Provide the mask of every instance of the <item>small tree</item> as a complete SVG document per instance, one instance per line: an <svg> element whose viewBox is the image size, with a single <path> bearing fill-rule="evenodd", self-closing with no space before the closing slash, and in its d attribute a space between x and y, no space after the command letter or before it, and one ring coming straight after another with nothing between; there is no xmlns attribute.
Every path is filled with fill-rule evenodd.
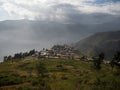
<svg viewBox="0 0 120 90"><path fill-rule="evenodd" d="M105 57L105 54L103 52L99 54L99 60L102 62Z"/></svg>
<svg viewBox="0 0 120 90"><path fill-rule="evenodd" d="M2 61L6 62L7 60L7 56L4 56L4 60Z"/></svg>
<svg viewBox="0 0 120 90"><path fill-rule="evenodd" d="M119 51L115 53L110 63L110 64L113 70L114 66L118 66L116 67L120 68L120 63L119 65L120 59L120 52Z"/></svg>
<svg viewBox="0 0 120 90"><path fill-rule="evenodd" d="M113 58L110 62L110 65L113 71L114 65L114 60Z"/></svg>
<svg viewBox="0 0 120 90"><path fill-rule="evenodd" d="M34 53L35 55L35 49L29 51L29 56L33 55Z"/></svg>
<svg viewBox="0 0 120 90"><path fill-rule="evenodd" d="M102 63L105 56L105 54L103 53L101 53L97 56L99 57L95 57L92 59L94 59L93 63L94 61L94 68L98 70L102 69L101 68L101 63Z"/></svg>
<svg viewBox="0 0 120 90"><path fill-rule="evenodd" d="M44 73L46 73L46 69L45 64L40 61L38 63L37 61L36 68L37 71L39 76L44 77Z"/></svg>
<svg viewBox="0 0 120 90"><path fill-rule="evenodd" d="M47 71L45 65L45 64L40 61L38 61L36 65L36 69L38 73L38 76L41 77L37 79L39 79L39 89L42 90L51 90L51 87L49 85L44 79L45 78L44 75Z"/></svg>
<svg viewBox="0 0 120 90"><path fill-rule="evenodd" d="M118 52L120 51L116 52L115 56L114 54L113 60L116 62L120 62L120 52Z"/></svg>

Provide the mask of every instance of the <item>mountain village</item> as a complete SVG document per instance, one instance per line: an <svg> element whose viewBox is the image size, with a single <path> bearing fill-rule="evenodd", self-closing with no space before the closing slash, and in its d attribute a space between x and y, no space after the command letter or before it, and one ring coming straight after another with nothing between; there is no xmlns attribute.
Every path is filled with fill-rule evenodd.
<svg viewBox="0 0 120 90"><path fill-rule="evenodd" d="M79 60L81 58L79 54L77 54L74 52L74 48L67 45L54 45L51 49L47 49L43 48L43 50L39 51L35 51L35 53L31 55L33 56L31 57L45 58L51 58L55 59L59 58L66 59L75 59Z"/></svg>

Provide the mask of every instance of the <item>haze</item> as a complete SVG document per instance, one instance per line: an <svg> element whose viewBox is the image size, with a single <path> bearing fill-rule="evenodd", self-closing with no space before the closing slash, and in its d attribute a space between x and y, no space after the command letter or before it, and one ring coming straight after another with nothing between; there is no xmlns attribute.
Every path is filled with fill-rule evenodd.
<svg viewBox="0 0 120 90"><path fill-rule="evenodd" d="M23 52L32 49L36 48L35 49L39 50L43 48L50 48L52 45L57 44L69 44L74 43L92 34L97 32L110 31L116 31L120 30L120 10L119 5L120 7L120 1L118 0L74 0L76 1L70 0L0 0L0 58L2 62L2 60L3 56L13 54L17 52Z"/></svg>

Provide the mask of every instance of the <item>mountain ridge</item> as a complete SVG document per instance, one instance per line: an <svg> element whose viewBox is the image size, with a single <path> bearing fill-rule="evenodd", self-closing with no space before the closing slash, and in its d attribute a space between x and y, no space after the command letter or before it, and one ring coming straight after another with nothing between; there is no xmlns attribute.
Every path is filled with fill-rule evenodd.
<svg viewBox="0 0 120 90"><path fill-rule="evenodd" d="M92 35L82 40L81 40L74 45L74 47L85 54L90 55L95 55L101 53L99 52L104 52L107 56L108 57L112 57L112 56L115 52L120 50L120 31L111 31L107 32L99 32Z"/></svg>

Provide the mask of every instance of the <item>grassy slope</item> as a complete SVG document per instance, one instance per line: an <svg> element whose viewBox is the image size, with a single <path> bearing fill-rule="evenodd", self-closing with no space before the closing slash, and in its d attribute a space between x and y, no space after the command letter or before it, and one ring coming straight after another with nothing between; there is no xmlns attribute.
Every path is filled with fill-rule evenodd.
<svg viewBox="0 0 120 90"><path fill-rule="evenodd" d="M120 86L118 85L120 82L120 75L117 75L115 72L115 68L114 71L112 71L109 65L102 65L102 70L98 71L95 70L91 68L92 64L91 62L80 61L72 60L61 60L57 59L55 60L49 59L45 59L47 60L41 60L46 66L48 72L46 73L47 77L44 79L49 86L50 86L52 90L104 90L120 90ZM17 62L9 62L1 63L0 66L0 90L41 90L39 89L39 85L38 83L40 78L37 77L37 73L35 67L38 60L34 58L30 58ZM31 69L32 74L31 78L30 76L30 71ZM58 65L62 65L62 67L55 67ZM3 84L4 83L6 84Z"/></svg>

